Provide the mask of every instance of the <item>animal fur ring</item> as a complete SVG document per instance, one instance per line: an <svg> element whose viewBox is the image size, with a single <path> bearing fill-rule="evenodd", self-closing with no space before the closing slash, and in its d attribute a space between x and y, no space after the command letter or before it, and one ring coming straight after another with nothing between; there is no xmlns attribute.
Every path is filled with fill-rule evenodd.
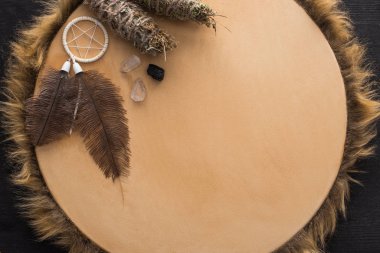
<svg viewBox="0 0 380 253"><path fill-rule="evenodd" d="M2 111L5 117L5 127L9 138L14 144L9 156L21 168L13 175L13 182L25 190L21 199L21 209L42 240L51 239L57 244L62 246L72 253L91 253L104 251L84 235L63 212L51 195L41 175L32 143L25 132L25 102L33 93L37 76L46 58L47 51L54 36L66 21L70 15L82 2L81 0L59 0L48 5L46 13L36 19L33 26L21 32L18 41L11 44L11 55L6 73L6 92L7 100L2 106ZM339 64L344 80L347 100L348 124L344 155L342 160L337 178L322 206L309 223L300 230L296 235L275 252L322 252L326 237L332 234L335 228L338 214L344 215L349 194L349 184L356 181L350 175L356 171L355 162L372 154L373 147L369 144L376 134L374 123L379 116L379 104L374 98L371 80L372 72L366 67L364 57L365 48L359 44L352 31L351 23L347 15L340 8L340 0L296 0L304 9L321 29L334 52Z"/></svg>

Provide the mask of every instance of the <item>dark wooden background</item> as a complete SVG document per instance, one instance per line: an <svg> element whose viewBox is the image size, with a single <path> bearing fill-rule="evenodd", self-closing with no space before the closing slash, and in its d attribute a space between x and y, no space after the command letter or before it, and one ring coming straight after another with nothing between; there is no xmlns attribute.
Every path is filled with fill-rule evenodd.
<svg viewBox="0 0 380 253"><path fill-rule="evenodd" d="M380 150L378 149L375 156L357 164L364 173L356 175L355 178L360 180L364 186L353 185L347 220L340 219L335 235L328 242L328 252L335 253L380 253ZM37 241L27 223L16 213L14 191L19 190L12 187L8 181L8 175L17 168L5 162L4 152L8 144L3 142L0 146L0 252L5 253L57 253L64 252L48 242L41 243ZM379 79L380 75L380 0L343 0L345 7L349 10L351 17L355 23L356 31L361 41L368 46L368 57ZM0 0L0 76L3 76L4 61L7 57L9 40L14 39L14 32L16 28L28 23L33 15L41 11L40 5L31 0ZM374 142L380 147L380 136ZM4 140L4 136L0 131L0 140ZM380 86L378 94L380 95Z"/></svg>

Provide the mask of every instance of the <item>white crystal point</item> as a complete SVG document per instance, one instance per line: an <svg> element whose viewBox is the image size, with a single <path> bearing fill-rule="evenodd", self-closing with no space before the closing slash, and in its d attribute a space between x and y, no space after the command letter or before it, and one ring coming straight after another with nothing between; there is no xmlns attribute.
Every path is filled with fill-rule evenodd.
<svg viewBox="0 0 380 253"><path fill-rule="evenodd" d="M122 62L121 67L121 72L127 73L130 72L140 66L141 62L140 58L138 56L134 55L132 55Z"/></svg>
<svg viewBox="0 0 380 253"><path fill-rule="evenodd" d="M142 79L140 78L138 78L135 82L133 87L132 90L131 95L131 99L135 102L141 102L145 100L147 94L145 85Z"/></svg>

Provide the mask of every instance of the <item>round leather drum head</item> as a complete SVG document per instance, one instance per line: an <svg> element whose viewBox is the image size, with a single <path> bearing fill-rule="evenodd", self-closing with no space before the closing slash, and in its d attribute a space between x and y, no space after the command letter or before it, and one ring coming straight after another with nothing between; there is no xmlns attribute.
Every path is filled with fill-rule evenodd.
<svg viewBox="0 0 380 253"><path fill-rule="evenodd" d="M207 0L208 4L227 18L217 18L218 28L216 34L211 30L193 23L171 21L160 17L154 19L180 42L179 47L165 57L142 55L129 43L118 36L105 24L109 37L109 47L105 55L97 62L81 65L86 70L97 70L109 78L120 90L127 114L130 137L131 160L130 175L114 181L106 179L87 151L82 139L77 134L35 149L38 166L33 169L40 172L48 188L51 203L56 204L49 212L41 212L42 218L51 215L53 211L65 218L65 222L54 224L37 224L37 228L45 236L44 231L55 231L52 236L66 235L59 242L78 252L86 245L93 251L148 253L155 252L199 253L268 252L287 248L294 238L307 239L310 221L320 222L325 217L319 217L321 210L327 210L324 215L339 208L347 190L347 178L341 178L350 121L350 91L345 88L345 80L331 42L301 5L292 0L263 1L259 0L241 0L237 1ZM60 68L67 57L61 41L64 25L61 25L50 45L39 72L41 76L48 67ZM140 77L145 81L148 95L144 103L135 103L130 98L133 81ZM142 66L128 74L120 72L121 62L135 53L141 58ZM166 69L165 80L159 83L146 75L146 68L150 62ZM86 6L80 5L74 12L70 12L66 23L80 16L96 17ZM326 203L334 193L339 196L329 209L325 209ZM323 236L336 216L332 220L325 216L328 225L320 225ZM377 113L369 110L366 129ZM92 241L72 239L78 234ZM40 93L40 82L37 81L34 93ZM371 102L364 93L367 104Z"/></svg>

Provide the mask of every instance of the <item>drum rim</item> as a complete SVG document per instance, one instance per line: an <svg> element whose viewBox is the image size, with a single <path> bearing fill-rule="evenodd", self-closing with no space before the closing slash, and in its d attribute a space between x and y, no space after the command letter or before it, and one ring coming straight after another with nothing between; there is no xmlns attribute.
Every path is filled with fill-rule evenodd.
<svg viewBox="0 0 380 253"><path fill-rule="evenodd" d="M35 81L46 56L45 52L54 36L66 21L74 10L81 4L83 0L59 0L47 4L47 13L38 18L33 26L21 33L21 40L12 44L11 58L6 73L5 84L7 88L4 94L9 98L1 110L4 115L5 130L15 144L9 155L12 160L23 168L13 176L13 183L26 189L20 199L21 209L36 230L41 239L52 239L56 244L66 247L72 252L106 252L85 236L69 219L50 194L40 172L33 148L25 133L24 120L23 101L33 93ZM356 181L349 174L358 170L353 167L356 161L372 154L373 147L368 143L376 136L375 121L379 118L380 110L379 102L374 99L371 81L372 72L364 65L366 61L364 55L365 47L357 42L353 33L350 20L340 5L340 0L309 1L305 0L295 0L309 15L320 28L335 53L344 80L347 97L348 126L343 157L336 180L323 204L307 225L285 244L276 250L276 252L301 252L305 250L318 253L325 244L324 239L334 231L337 220L337 213L345 215L347 196L349 196L349 183ZM42 33L46 35L42 37L34 36ZM29 82L32 75L34 82Z"/></svg>

